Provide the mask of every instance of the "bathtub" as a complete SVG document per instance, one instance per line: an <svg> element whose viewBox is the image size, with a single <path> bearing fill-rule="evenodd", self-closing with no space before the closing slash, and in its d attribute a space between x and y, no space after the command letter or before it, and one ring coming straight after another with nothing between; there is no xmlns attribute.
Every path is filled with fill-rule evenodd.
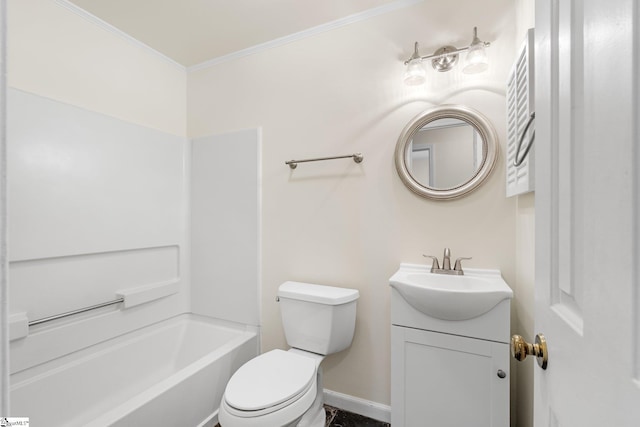
<svg viewBox="0 0 640 427"><path fill-rule="evenodd" d="M228 379L241 365L257 354L257 337L255 333L207 318L189 314L183 314L11 375L10 400L10 416L29 417L32 426L66 426L101 427L114 425L135 427L158 426L213 426L217 421L218 407Z"/></svg>

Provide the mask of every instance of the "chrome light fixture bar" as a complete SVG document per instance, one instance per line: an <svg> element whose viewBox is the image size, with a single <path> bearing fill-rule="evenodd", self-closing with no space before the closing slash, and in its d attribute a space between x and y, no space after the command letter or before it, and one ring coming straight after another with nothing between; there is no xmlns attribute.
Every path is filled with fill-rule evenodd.
<svg viewBox="0 0 640 427"><path fill-rule="evenodd" d="M445 72L451 70L458 62L459 53L467 51L466 62L462 72L469 74L485 71L488 67L488 60L486 55L485 48L490 46L490 42L485 42L479 39L477 35L477 27L474 27L474 32L473 39L469 46L458 48L449 45L441 47L431 55L421 56L418 49L418 42L415 42L414 51L411 57L403 63L407 66L404 78L404 82L409 85L418 85L423 84L426 80L426 73L421 63L426 60L431 60L431 64L434 69L440 72Z"/></svg>

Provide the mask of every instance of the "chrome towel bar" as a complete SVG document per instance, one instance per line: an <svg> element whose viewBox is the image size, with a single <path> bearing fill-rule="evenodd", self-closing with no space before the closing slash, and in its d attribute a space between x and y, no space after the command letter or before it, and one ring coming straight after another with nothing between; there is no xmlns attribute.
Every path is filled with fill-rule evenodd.
<svg viewBox="0 0 640 427"><path fill-rule="evenodd" d="M330 160L348 158L352 158L355 163L360 163L363 161L363 157L362 153L353 153L355 154L340 156L328 157L299 160L293 160L287 161L284 163L292 169L296 169L298 163Z"/></svg>
<svg viewBox="0 0 640 427"><path fill-rule="evenodd" d="M124 302L124 296L115 300L94 305L71 311L31 321L28 324L29 327L51 321L81 313L104 307Z"/></svg>

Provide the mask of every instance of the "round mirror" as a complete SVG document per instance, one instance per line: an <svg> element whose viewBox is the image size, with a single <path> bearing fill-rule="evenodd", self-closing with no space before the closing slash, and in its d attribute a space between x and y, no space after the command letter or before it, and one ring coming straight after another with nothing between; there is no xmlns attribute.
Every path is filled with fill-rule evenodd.
<svg viewBox="0 0 640 427"><path fill-rule="evenodd" d="M416 117L404 128L397 142L395 153L395 162L397 171L404 184L412 191L421 196L432 199L453 199L464 196L482 184L494 168L498 152L496 132L488 119L473 109L462 106L445 105L422 113Z"/></svg>

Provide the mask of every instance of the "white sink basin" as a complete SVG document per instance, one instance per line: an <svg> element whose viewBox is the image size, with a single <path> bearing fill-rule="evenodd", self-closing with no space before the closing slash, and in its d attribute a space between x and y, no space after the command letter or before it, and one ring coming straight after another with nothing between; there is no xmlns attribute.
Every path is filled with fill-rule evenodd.
<svg viewBox="0 0 640 427"><path fill-rule="evenodd" d="M460 276L430 273L430 266L402 263L400 268L390 279L390 283L412 307L429 316L444 320L467 320L481 315L489 311L501 301L514 297L511 289L502 278L499 270L465 269L464 275Z"/></svg>

